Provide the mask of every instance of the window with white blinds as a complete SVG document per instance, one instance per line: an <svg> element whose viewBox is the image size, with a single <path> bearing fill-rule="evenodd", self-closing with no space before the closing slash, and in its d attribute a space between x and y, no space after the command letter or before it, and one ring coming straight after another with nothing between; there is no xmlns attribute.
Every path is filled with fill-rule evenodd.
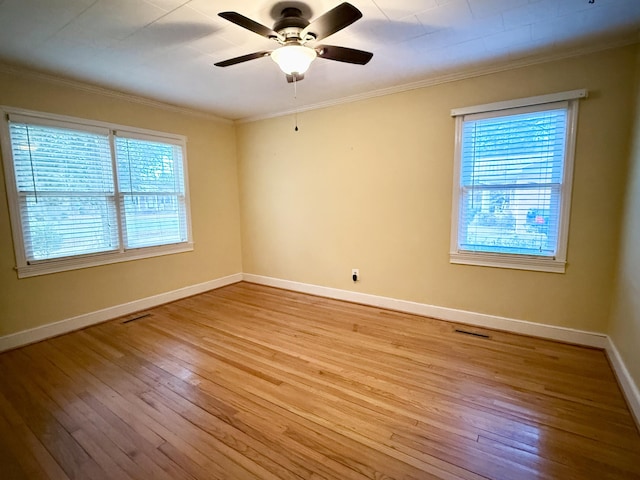
<svg viewBox="0 0 640 480"><path fill-rule="evenodd" d="M127 249L151 246L187 242L188 236L183 168L182 146L178 144L138 139L125 135L116 137L116 148L118 179L120 193L123 229L123 241Z"/></svg>
<svg viewBox="0 0 640 480"><path fill-rule="evenodd" d="M565 269L575 122L577 100L563 101L464 114L457 117L456 169L451 258L452 263L459 263L560 272Z"/></svg>
<svg viewBox="0 0 640 480"><path fill-rule="evenodd" d="M10 199L18 275L28 276L183 251L192 249L186 182L185 138L101 123L21 111L4 111L6 120L3 128L2 143L8 191Z"/></svg>

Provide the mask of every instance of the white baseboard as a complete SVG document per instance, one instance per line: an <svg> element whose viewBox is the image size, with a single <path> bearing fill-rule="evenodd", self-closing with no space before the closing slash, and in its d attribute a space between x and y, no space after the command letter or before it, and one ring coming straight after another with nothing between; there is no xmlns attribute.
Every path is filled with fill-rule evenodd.
<svg viewBox="0 0 640 480"><path fill-rule="evenodd" d="M607 353L617 378L636 422L640 429L640 391L634 382L621 356L609 336L605 334L549 325L437 306L344 290L250 274L243 274L243 281L304 293L414 314L450 321L564 342L585 346L604 349Z"/></svg>
<svg viewBox="0 0 640 480"><path fill-rule="evenodd" d="M242 281L243 274L239 273L233 275L182 288L108 308L84 314L64 320L0 337L0 352L5 351L83 328L115 318L126 315L207 291Z"/></svg>
<svg viewBox="0 0 640 480"><path fill-rule="evenodd" d="M605 349L637 423L640 426L640 391L634 382L623 360L611 339L605 334L543 324L408 301L368 294L250 274L237 273L232 275L100 310L31 329L0 337L0 352L15 348L87 327L102 322L235 283L243 281L367 305L450 321L592 347Z"/></svg>
<svg viewBox="0 0 640 480"><path fill-rule="evenodd" d="M314 285L250 274L243 274L243 279L248 282L336 299L425 316L438 319L488 328L592 347L605 349L609 345L608 336L602 333L586 331L544 324L443 307L409 301Z"/></svg>
<svg viewBox="0 0 640 480"><path fill-rule="evenodd" d="M606 349L610 362L625 396L631 411L635 418L636 424L640 427L640 391L631 376L623 360L612 339L609 336Z"/></svg>
<svg viewBox="0 0 640 480"><path fill-rule="evenodd" d="M233 275L141 299L63 320L31 329L0 337L0 352L86 327L91 325L156 306L244 280L248 282L357 303L461 323L539 337L609 350L611 343L606 334L585 331L466 311L333 288L250 274L237 273Z"/></svg>

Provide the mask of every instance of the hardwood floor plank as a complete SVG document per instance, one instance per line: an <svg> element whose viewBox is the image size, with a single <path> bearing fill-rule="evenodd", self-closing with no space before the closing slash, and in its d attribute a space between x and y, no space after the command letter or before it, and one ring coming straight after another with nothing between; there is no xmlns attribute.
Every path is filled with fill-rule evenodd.
<svg viewBox="0 0 640 480"><path fill-rule="evenodd" d="M121 445L122 437L114 434L114 430L76 395L73 389L72 379L65 376L52 365L45 361L44 357L37 357L29 355L31 374L37 378L39 384L45 389L52 400L57 404L60 409L68 412L70 417L76 418L75 428L65 427L83 449L89 453L103 469L111 474L118 472L119 477L124 479L144 476L144 472L126 455ZM38 367L39 363L43 363L42 367Z"/></svg>
<svg viewBox="0 0 640 480"><path fill-rule="evenodd" d="M7 420L3 411L2 406L6 405L6 400L0 403L0 464L2 467L3 474L10 478L21 479L44 479L48 478L44 467L41 466L36 458L24 444L24 440L18 431ZM68 478L61 470L57 478Z"/></svg>
<svg viewBox="0 0 640 480"><path fill-rule="evenodd" d="M102 479L107 477L106 473L72 436L68 430L76 430L78 426L68 413L56 408L47 396L31 378L24 377L21 373L19 358L21 354L19 350L0 356L0 382L3 386L3 393L22 417L29 428L56 460L65 472L71 479L90 478Z"/></svg>
<svg viewBox="0 0 640 480"><path fill-rule="evenodd" d="M166 442L145 424L145 417L137 412L120 396L80 367L75 365L66 355L60 355L59 351L51 347L50 342L42 342L29 347L29 351L34 350L34 356L49 359L67 375L74 378L69 390L76 393L81 401L93 412L90 416L100 418L96 421L101 432L113 441L147 476L151 474L157 478L189 478L156 448Z"/></svg>
<svg viewBox="0 0 640 480"><path fill-rule="evenodd" d="M3 438L10 439L10 450L5 450L6 457L12 455L20 464L24 472L29 474L31 478L49 478L59 480L68 480L69 478L45 447L29 428L21 416L0 391L0 420L2 420L2 427Z"/></svg>
<svg viewBox="0 0 640 480"><path fill-rule="evenodd" d="M475 478L477 477L468 472L463 472L463 477L458 477L450 476L445 473L446 477L435 477L438 478ZM275 397L269 396L265 396L270 402L277 405L280 404L279 400ZM233 376L231 372L224 374L223 377L228 377ZM459 470L454 467L449 467L455 470ZM417 474L421 474L417 469L416 472ZM387 459L388 464L391 459ZM240 369L243 371L246 369ZM433 468L432 466L427 468Z"/></svg>
<svg viewBox="0 0 640 480"><path fill-rule="evenodd" d="M600 478L637 478L637 459L630 458L626 453L607 451L603 462L599 460L604 458L600 455L592 456L594 450L583 443L580 438L572 437L568 443L558 443L551 445L544 445L539 448L535 446L519 444L506 438L488 435L479 437L478 443L503 452L507 455L512 455L512 452L528 452L545 459L553 458L558 459L558 463L566 465L571 470L559 478L589 478L593 471L602 472Z"/></svg>
<svg viewBox="0 0 640 480"><path fill-rule="evenodd" d="M478 411L477 405L473 404L473 408L467 408L458 404L456 406L456 411L451 411L447 412L449 416L461 417L460 424L473 425L478 424L479 429L487 429L485 419L488 416L493 416L493 423L497 422L496 416L491 413L486 409L481 412L479 419L475 419L471 416ZM578 418L575 424L570 423L572 415L574 417L574 411L570 409L562 409L560 405L556 405L555 411L562 411L562 418L558 420L565 425L565 428L571 429L573 425L576 425L580 428L582 424L593 417L596 412L594 408L587 407L585 410L587 412L580 418ZM550 418L556 421L555 417L542 418L540 414L534 418L529 415L529 413L536 410L528 406L526 409L521 408L519 412L521 416L525 416L528 420L535 420L547 424L546 420ZM625 441L625 436L621 434L625 431L622 429L618 429L613 433L611 435L609 440L615 444L615 442L624 443ZM521 421L516 422L506 419L501 423L513 425L516 430L521 435L526 428ZM331 377L333 374L332 382L338 382L342 379L337 377L330 371L325 370L330 367L326 363L321 366L325 371L322 372L325 378ZM365 386L368 395L374 393L371 381L377 380L371 377L369 384ZM608 418L598 411L598 418L604 421L610 422L614 421L610 418ZM636 433L633 427L629 428L628 421L628 417L624 417L627 421L626 429L630 432L631 435L635 435ZM401 396L406 400L411 394L406 392L411 389L405 388ZM227 344L234 341L231 337L226 337L223 342ZM422 389L416 386L412 384L412 390L418 392ZM600 434L600 430L596 429L591 435L596 436ZM429 409L429 405L417 406L423 410ZM218 342L215 348L225 348L224 345ZM562 427L557 420L555 427L560 428ZM506 434L503 430L495 432L504 435ZM419 399L422 394L414 395L414 398ZM554 399L552 399L556 403L565 401ZM478 433L477 431L472 434L472 437L476 437ZM205 343L211 343L211 340L205 339ZM537 437L537 431L532 429L535 436ZM239 348L246 349L246 344ZM182 339L187 339L187 336L183 335ZM495 404L495 399L491 406L493 408ZM317 358L317 348L314 354ZM397 372L395 372L394 377L397 377ZM467 412L466 414L462 413L461 410ZM273 338L270 338L270 342L273 342ZM381 384L377 383L376 388ZM284 342L284 346L289 342ZM304 368L298 366L297 369ZM341 375L344 376L344 370ZM440 408L441 411L446 409ZM496 395L495 391L492 395ZM548 398L546 401L550 401ZM269 361L268 359L264 361Z"/></svg>
<svg viewBox="0 0 640 480"><path fill-rule="evenodd" d="M74 343L67 345L75 358L81 358L87 363L92 374L109 388L118 393L127 404L129 409L136 412L138 418L143 419L146 426L162 439L161 444L165 442L171 442L193 459L208 469L215 478L223 478L227 476L239 478L249 478L246 471L223 455L219 454L219 445L206 435L198 428L172 412L160 403L152 401L145 397L148 392L148 388L144 382L134 376L128 374L93 351L84 343ZM207 447L205 452L200 452L197 447L201 442ZM172 478L165 474L162 478ZM171 425L170 429L165 425Z"/></svg>
<svg viewBox="0 0 640 480"><path fill-rule="evenodd" d="M230 389L208 380L204 377L196 382L197 387L180 379L175 378L165 380L164 385L173 392L194 402L206 411L265 445L265 449L271 458L279 460L289 469L303 478L354 478L347 472L342 471L335 477L328 473L327 467L328 459L319 456L314 452L304 451L302 455L298 455L299 445L281 444L283 439L282 433L287 429L278 421L273 420L283 418L288 413L267 402L262 403L257 397L249 398L242 395L243 391L237 388L236 381L226 384ZM170 352L175 350L170 348L162 357L169 369L174 370L165 360L171 359L176 364L182 364L179 358L173 357ZM227 414L228 407L220 408L218 397L225 397L233 407L233 414ZM266 413L275 417L268 421L263 419ZM285 457L278 450L287 452ZM195 372L200 370L193 366ZM321 477L318 472L322 473Z"/></svg>
<svg viewBox="0 0 640 480"><path fill-rule="evenodd" d="M287 389L288 384L283 384L277 388L271 389L264 388L259 392L263 398L271 403L282 406L287 404L289 409L298 415L321 425L326 425L324 415L320 415L307 403L302 402L300 409L294 407L287 400L295 397L301 400L313 398L305 393L308 392L292 391ZM447 465L435 458L428 458L424 456L420 459L411 458L400 453L392 452L403 457L408 460L410 464L416 464L420 463L422 468L428 471L433 470L444 476L436 478L479 478L471 472L463 471L455 466ZM352 426L338 431L345 435L359 435L356 427ZM384 451L390 451L386 445L380 444L380 448ZM336 399L328 398L325 393L323 400L331 402ZM225 372L224 376L229 377L233 377L233 372ZM361 437L360 441L366 444L369 440L365 437ZM391 432L383 432L383 437L390 437ZM251 387L248 392L254 393L258 393ZM446 473L450 469L455 475L450 475ZM336 424L332 427L336 430ZM438 470L443 467L443 471Z"/></svg>
<svg viewBox="0 0 640 480"><path fill-rule="evenodd" d="M0 477L11 479L35 478L184 479L353 480L378 479L524 480L529 479L640 479L640 436L603 351L437 320L245 283L239 283L145 311L145 317L125 323L132 315L0 355ZM461 335L456 328L481 333L489 338Z"/></svg>

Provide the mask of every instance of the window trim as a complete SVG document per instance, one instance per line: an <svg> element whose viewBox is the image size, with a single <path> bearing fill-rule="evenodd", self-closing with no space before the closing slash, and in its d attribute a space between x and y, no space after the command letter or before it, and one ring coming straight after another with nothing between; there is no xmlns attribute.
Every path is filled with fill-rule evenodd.
<svg viewBox="0 0 640 480"><path fill-rule="evenodd" d="M565 273L566 265L572 190L579 99L587 97L588 93L586 89L570 91L461 108L452 109L451 114L455 119L455 136L452 207L450 246L450 263L459 264L558 273ZM507 115L509 110L526 107L543 107L554 103L566 103L567 113L567 132L562 183L560 194L561 207L559 217L559 227L557 249L555 257L501 253L461 251L458 247L460 204L462 191L460 183L462 144L462 127L465 116L480 114L491 114L495 111L495 116L500 116L500 111Z"/></svg>
<svg viewBox="0 0 640 480"><path fill-rule="evenodd" d="M15 259L18 278L23 278L72 270L185 252L193 251L194 245L192 234L187 153L187 138L181 135L80 118L34 111L0 105L0 113L2 117L0 124L0 143L2 154L14 248ZM9 126L9 120L21 121L46 126L61 126L102 133L108 132L112 153L112 161L116 161L113 157L115 136L127 136L138 139L164 142L182 147L183 153L183 175L184 179L187 238L186 242L124 250L123 245L116 251L87 254L28 262L26 258L23 233L15 174ZM121 228L118 236L122 235Z"/></svg>

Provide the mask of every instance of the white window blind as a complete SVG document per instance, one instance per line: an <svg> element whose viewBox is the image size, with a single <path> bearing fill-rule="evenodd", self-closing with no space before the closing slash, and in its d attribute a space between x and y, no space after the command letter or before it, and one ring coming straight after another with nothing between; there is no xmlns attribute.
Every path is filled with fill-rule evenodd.
<svg viewBox="0 0 640 480"><path fill-rule="evenodd" d="M153 141L116 137L116 148L119 185L122 205L125 248L136 248L157 245L185 242L188 234L187 230L182 151L181 146Z"/></svg>
<svg viewBox="0 0 640 480"><path fill-rule="evenodd" d="M183 137L133 129L129 130L119 126L18 110L10 113L0 130L14 235L18 276L28 276L183 251L192 250L186 173L185 142Z"/></svg>
<svg viewBox="0 0 640 480"><path fill-rule="evenodd" d="M568 222L570 187L577 101L562 101L550 103L464 114L457 117L456 179L451 262L551 271L564 271Z"/></svg>
<svg viewBox="0 0 640 480"><path fill-rule="evenodd" d="M554 257L557 250L560 213L560 201L566 133L566 107L490 118L468 119L463 120L461 163L461 185L462 193L460 213L459 250L494 252Z"/></svg>
<svg viewBox="0 0 640 480"><path fill-rule="evenodd" d="M112 164L108 136L84 131L11 122L10 129L20 215L23 231L25 256L28 262L114 250L118 250L118 234Z"/></svg>

